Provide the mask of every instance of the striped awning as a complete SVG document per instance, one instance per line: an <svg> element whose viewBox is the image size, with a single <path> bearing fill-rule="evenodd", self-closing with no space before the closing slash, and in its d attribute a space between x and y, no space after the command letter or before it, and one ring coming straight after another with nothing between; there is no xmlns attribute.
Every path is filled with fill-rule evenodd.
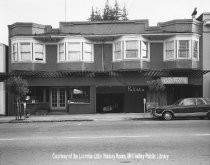
<svg viewBox="0 0 210 165"><path fill-rule="evenodd" d="M128 70L108 71L26 71L16 70L9 73L8 76L16 76L36 78L59 78L78 77L117 77L125 75L145 77L200 77L205 74L209 72L210 72L210 70L183 70L179 69L181 70Z"/></svg>

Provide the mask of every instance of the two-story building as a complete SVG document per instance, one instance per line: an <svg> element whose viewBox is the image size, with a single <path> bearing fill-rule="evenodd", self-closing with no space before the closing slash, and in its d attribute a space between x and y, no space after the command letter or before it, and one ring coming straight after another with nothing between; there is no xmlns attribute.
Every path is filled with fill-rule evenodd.
<svg viewBox="0 0 210 165"><path fill-rule="evenodd" d="M9 30L9 72L10 76L19 75L28 80L30 88L30 100L27 105L32 114L42 111L47 111L48 113L59 112L64 112L69 114L123 112L136 112L140 113L144 111L143 98L149 99L148 81L160 78L165 85L166 83L166 89L162 93L161 104L169 104L183 97L193 97L209 96L209 92L205 91L209 88L209 76L202 78L210 69L209 65L210 59L210 40L209 13L205 13L197 19L184 19L176 20L160 23L154 27L148 26L148 20L113 21L101 22L60 22L58 29L54 29L49 25L42 25L34 23L15 23L8 26ZM13 97L9 95L9 115L13 115L15 106L13 101ZM205 79L207 87L203 90L203 83Z"/></svg>

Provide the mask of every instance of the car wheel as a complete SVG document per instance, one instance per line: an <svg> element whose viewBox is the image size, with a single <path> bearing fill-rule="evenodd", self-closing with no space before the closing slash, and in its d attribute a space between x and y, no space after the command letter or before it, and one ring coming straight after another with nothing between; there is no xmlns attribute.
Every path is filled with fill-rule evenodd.
<svg viewBox="0 0 210 165"><path fill-rule="evenodd" d="M174 117L173 116L171 112L166 112L163 114L163 118L166 120L170 120Z"/></svg>
<svg viewBox="0 0 210 165"><path fill-rule="evenodd" d="M207 115L207 117L210 121L210 111Z"/></svg>

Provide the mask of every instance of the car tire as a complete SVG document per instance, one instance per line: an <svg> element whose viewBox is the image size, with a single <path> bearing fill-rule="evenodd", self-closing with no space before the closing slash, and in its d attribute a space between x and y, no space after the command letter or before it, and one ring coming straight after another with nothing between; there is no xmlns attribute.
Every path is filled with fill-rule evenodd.
<svg viewBox="0 0 210 165"><path fill-rule="evenodd" d="M163 115L163 119L166 120L171 120L173 118L173 114L170 112L165 112Z"/></svg>
<svg viewBox="0 0 210 165"><path fill-rule="evenodd" d="M207 117L210 121L210 111L207 115Z"/></svg>

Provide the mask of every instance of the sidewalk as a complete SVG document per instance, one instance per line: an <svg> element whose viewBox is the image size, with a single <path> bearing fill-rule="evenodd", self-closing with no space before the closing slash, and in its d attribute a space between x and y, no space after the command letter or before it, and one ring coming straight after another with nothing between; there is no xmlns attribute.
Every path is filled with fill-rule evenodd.
<svg viewBox="0 0 210 165"><path fill-rule="evenodd" d="M152 119L152 117L150 113L125 113L113 114L109 113L111 114L81 114L77 115L72 114L66 115L55 115L37 116L31 116L28 118L24 120L15 120L15 116L0 116L0 123L23 123L42 122L58 122L77 121L112 121L131 120L135 120Z"/></svg>

